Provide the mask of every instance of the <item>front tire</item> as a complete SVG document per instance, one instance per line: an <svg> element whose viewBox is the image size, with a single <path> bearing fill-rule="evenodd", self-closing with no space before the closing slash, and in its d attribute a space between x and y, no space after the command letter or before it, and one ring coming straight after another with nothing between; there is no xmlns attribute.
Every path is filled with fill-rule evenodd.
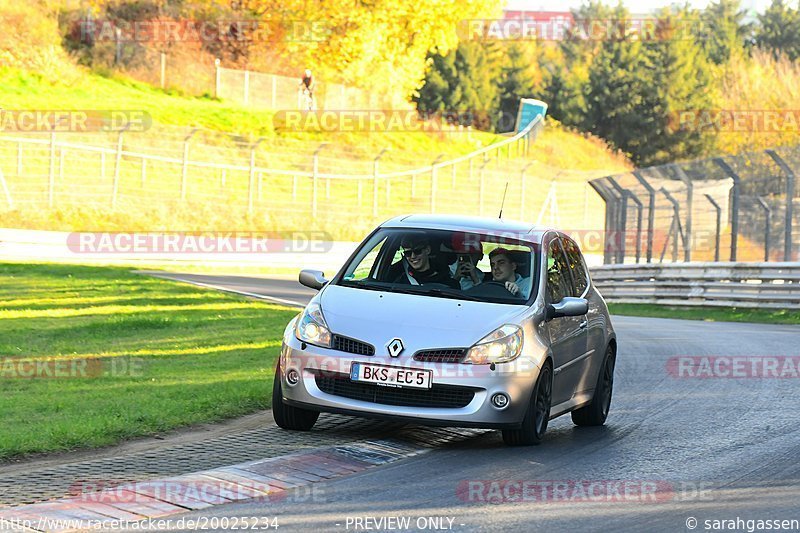
<svg viewBox="0 0 800 533"><path fill-rule="evenodd" d="M587 405L581 408L572 411L571 415L573 423L579 426L600 426L604 424L607 418L610 408L611 399L613 390L613 377L615 365L615 355L613 347L609 346L607 349L592 401Z"/></svg>
<svg viewBox="0 0 800 533"><path fill-rule="evenodd" d="M529 405L520 429L502 430L502 436L505 443L510 446L521 446L538 445L542 440L546 431L549 420L552 394L552 369L549 361L542 368L531 396Z"/></svg>
<svg viewBox="0 0 800 533"><path fill-rule="evenodd" d="M308 431L315 425L320 413L316 411L294 407L286 404L283 399L282 392L281 372L280 363L278 363L275 373L272 397L272 411L275 422L280 427L287 430Z"/></svg>

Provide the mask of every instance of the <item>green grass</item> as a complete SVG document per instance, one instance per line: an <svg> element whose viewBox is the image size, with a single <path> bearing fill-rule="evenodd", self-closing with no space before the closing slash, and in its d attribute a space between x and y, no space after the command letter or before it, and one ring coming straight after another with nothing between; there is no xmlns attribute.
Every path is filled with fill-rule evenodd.
<svg viewBox="0 0 800 533"><path fill-rule="evenodd" d="M285 324L298 311L130 273L128 269L69 265L0 263L0 426L0 460L27 454L103 446L192 424L222 420L269 407L272 380ZM21 359L55 359L79 361L100 359L101 371L84 377L32 378L11 377L12 365ZM134 365L135 371L122 371Z"/></svg>
<svg viewBox="0 0 800 533"><path fill-rule="evenodd" d="M651 304L631 304L609 303L609 309L612 314L621 315L708 321L721 322L738 322L788 324L800 324L800 314L796 310L778 309L725 308L709 307L670 306Z"/></svg>

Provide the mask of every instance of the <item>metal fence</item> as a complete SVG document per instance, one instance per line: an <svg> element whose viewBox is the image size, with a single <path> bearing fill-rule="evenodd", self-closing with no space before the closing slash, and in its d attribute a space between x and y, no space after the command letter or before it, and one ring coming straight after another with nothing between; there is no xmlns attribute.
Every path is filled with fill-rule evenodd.
<svg viewBox="0 0 800 533"><path fill-rule="evenodd" d="M331 227L335 238L358 238L377 221L405 212L462 213L497 216L505 196L505 216L559 225L566 214L580 213L582 227L596 226L599 200L589 195L585 176L575 175L556 180L541 177L552 172L532 159L534 139L544 124L540 117L519 134L459 157L431 154L427 162L417 154L386 152L354 154L351 148L329 146L285 139L253 140L201 130L183 131L173 130L159 135L136 133L61 133L0 136L0 210L42 211L53 208L92 207L133 213L160 208L164 211L182 207L231 220L264 216L273 227Z"/></svg>
<svg viewBox="0 0 800 533"><path fill-rule="evenodd" d="M592 279L607 301L619 303L649 303L671 305L756 307L763 308L800 309L800 265L796 263L775 262L771 263L712 262L706 263L647 265L605 265L592 270Z"/></svg>
<svg viewBox="0 0 800 533"><path fill-rule="evenodd" d="M214 91L215 96L246 106L274 109L306 109L305 100L300 90L300 77L295 78L252 71L224 68L217 66L215 70ZM410 109L410 104L403 100L340 84L316 80L314 89L315 109L343 110Z"/></svg>
<svg viewBox="0 0 800 533"><path fill-rule="evenodd" d="M609 264L651 262L728 261L797 261L800 256L800 200L796 186L796 174L800 169L800 145L737 155L640 169L628 173L592 180L590 184L605 203L605 230L604 263Z"/></svg>

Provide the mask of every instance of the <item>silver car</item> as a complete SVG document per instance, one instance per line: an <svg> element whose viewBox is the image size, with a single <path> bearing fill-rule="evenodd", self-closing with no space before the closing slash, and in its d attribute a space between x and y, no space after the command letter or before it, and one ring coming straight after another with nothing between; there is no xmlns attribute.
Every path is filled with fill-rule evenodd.
<svg viewBox="0 0 800 533"><path fill-rule="evenodd" d="M374 230L355 251L338 274L328 281L320 271L302 270L299 282L320 291L286 328L273 386L273 411L276 424L285 429L310 430L322 411L435 425L502 429L503 440L510 445L539 444L550 419L568 413L578 426L602 425L606 421L611 401L617 342L604 300L593 285L578 245L564 233L519 222L470 217L414 215L391 219Z"/></svg>

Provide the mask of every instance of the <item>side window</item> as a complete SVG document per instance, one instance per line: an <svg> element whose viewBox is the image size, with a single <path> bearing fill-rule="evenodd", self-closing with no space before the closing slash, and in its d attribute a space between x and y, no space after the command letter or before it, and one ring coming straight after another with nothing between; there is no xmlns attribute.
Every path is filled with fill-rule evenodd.
<svg viewBox="0 0 800 533"><path fill-rule="evenodd" d="M559 303L563 298L572 294L572 287L569 268L558 240L554 239L550 243L548 247L547 258L547 295L549 303Z"/></svg>
<svg viewBox="0 0 800 533"><path fill-rule="evenodd" d="M588 287L588 277L584 261L576 243L569 239L563 239L564 248L566 253L575 289L573 295L577 297L581 296Z"/></svg>

